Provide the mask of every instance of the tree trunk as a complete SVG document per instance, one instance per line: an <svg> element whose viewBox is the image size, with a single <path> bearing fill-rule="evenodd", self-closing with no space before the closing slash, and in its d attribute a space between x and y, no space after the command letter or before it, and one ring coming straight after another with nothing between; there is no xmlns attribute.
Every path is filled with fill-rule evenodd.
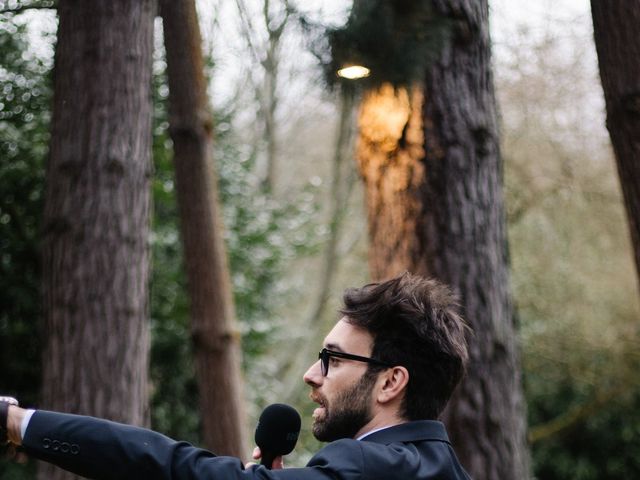
<svg viewBox="0 0 640 480"><path fill-rule="evenodd" d="M591 0L595 42L598 56L600 75L605 97L607 116L607 124L615 155L619 176L624 198L635 257L636 271L640 280L640 141L640 59L640 10L637 3L618 0Z"/></svg>
<svg viewBox="0 0 640 480"><path fill-rule="evenodd" d="M421 246L417 241L418 224L422 213L420 190L425 181L424 166L424 145L421 112L423 101L422 89L416 86L409 91L403 88L396 89L387 84L377 90L366 93L362 102L358 121L359 133L357 156L360 171L365 183L370 243L369 256L369 266L373 277L378 279L387 278L406 270L424 271L426 266L421 258Z"/></svg>
<svg viewBox="0 0 640 480"><path fill-rule="evenodd" d="M491 71L487 1L437 0L435 8L452 22L454 34L451 42L443 48L437 61L428 69L424 84L409 91L385 86L364 98L359 119L361 134L358 150L360 168L366 184L371 240L370 267L374 278L387 278L404 270L435 277L448 284L459 294L464 315L474 332L469 338L470 362L467 376L454 395L444 416L455 448L463 464L475 480L524 479L529 477L525 408L521 383L517 335L508 286L508 258L502 190L502 168L499 150L496 109Z"/></svg>
<svg viewBox="0 0 640 480"><path fill-rule="evenodd" d="M70 412L95 415L117 421L141 425L148 424L148 300L151 130L151 71L154 7L153 0L96 0L88 3L59 0L59 24L55 63L54 101L50 158L47 168L44 221L43 268L47 344L43 358L43 407ZM41 468L40 479L75 478L46 464Z"/></svg>
<svg viewBox="0 0 640 480"><path fill-rule="evenodd" d="M169 98L169 114L170 132L174 145L177 195L181 221L181 228L189 291L191 301L192 331L203 428L203 438L207 447L218 454L245 457L247 452L244 405L240 367L240 334L236 327L230 280L222 234L212 150L212 117L207 99L200 33L194 0L162 0L160 4L163 21L170 93Z"/></svg>
<svg viewBox="0 0 640 480"><path fill-rule="evenodd" d="M278 138L276 114L279 102L278 91L278 85L280 65L280 52L283 33L289 19L289 6L286 0L283 2L286 10L282 19L276 24L270 9L270 0L263 0L263 18L268 37L266 42L265 57L261 62L264 72L264 79L260 96L261 111L264 121L264 138L267 150L266 161L266 172L263 187L269 191L273 191L276 183L276 179L278 147Z"/></svg>

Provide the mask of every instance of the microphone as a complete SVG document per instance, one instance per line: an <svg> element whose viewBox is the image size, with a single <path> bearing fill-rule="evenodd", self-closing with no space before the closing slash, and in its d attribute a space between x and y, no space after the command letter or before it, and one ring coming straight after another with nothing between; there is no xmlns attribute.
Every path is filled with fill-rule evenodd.
<svg viewBox="0 0 640 480"><path fill-rule="evenodd" d="M271 469L273 460L278 456L289 454L294 448L300 432L301 426L301 418L297 411L291 406L283 404L272 404L265 408L261 414L255 432L255 441L261 452L261 465L264 465L267 469Z"/></svg>

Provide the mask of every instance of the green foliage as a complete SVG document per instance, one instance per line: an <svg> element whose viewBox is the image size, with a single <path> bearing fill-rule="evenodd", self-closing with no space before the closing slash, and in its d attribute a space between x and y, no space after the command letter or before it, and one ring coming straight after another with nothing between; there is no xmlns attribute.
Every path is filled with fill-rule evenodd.
<svg viewBox="0 0 640 480"><path fill-rule="evenodd" d="M445 19L435 14L431 0L367 0L355 2L347 23L341 28L329 29L327 33L329 53L324 55L324 63L325 75L330 86L341 80L334 72L347 65L363 65L371 70L371 76L358 82L369 88L375 87L387 82L397 86L409 86L416 81L421 81L429 64L433 62L450 33L450 25ZM342 80L343 86L353 85L353 81Z"/></svg>
<svg viewBox="0 0 640 480"><path fill-rule="evenodd" d="M244 147L232 127L234 111L230 108L216 113L214 125L215 157L225 230L225 237L231 273L236 311L242 333L245 366L255 361L266 348L269 338L278 327L274 317L275 309L293 289L282 278L285 267L292 258L312 253L319 242L314 233L312 219L317 209L314 191L309 188L293 194L290 202L279 201L257 187L260 181L254 173L254 156ZM174 437L197 442L199 418L197 394L190 340L188 301L179 233L179 220L175 195L171 148L168 132L166 105L167 89L162 75L165 67L161 54L156 60L154 151L155 174L153 188L155 206L152 243L153 263L151 302L153 341L151 356L151 376L154 387L152 402L152 426Z"/></svg>
<svg viewBox="0 0 640 480"><path fill-rule="evenodd" d="M243 330L243 352L249 359L264 352L267 340L277 326L273 317L275 309L292 293L292 286L282 276L288 264L294 259L315 252L320 244L314 229L314 220L318 208L315 188L309 185L298 192L290 192L290 200L283 202L258 187L260 180L255 171L255 157L252 151L242 145L232 128L232 112L218 115L216 126L216 158L218 162L219 183L222 201L226 243L228 248L237 315Z"/></svg>
<svg viewBox="0 0 640 480"><path fill-rule="evenodd" d="M570 478L577 480L623 480L633 478L640 478L640 390L636 389L627 395L612 399L604 406L598 408L571 429L534 446L533 465L536 477L542 480L562 480ZM562 407L569 408L570 402L583 396L582 392L575 391L571 380L548 397L534 396L530 402L531 417L541 419ZM547 403L547 411L542 413L541 405Z"/></svg>
<svg viewBox="0 0 640 480"><path fill-rule="evenodd" d="M513 272L512 282L521 325L524 375L530 432L540 435L532 446L533 467L537 479L550 480L570 478L584 480L638 478L639 443L629 435L640 430L640 383L638 379L640 332L636 324L639 312L637 284L622 201L603 125L585 119L585 110L598 86L596 72L588 69L585 39L575 37L570 45L562 45L559 38L551 35L532 42L523 30L522 37L509 44L498 73L503 121L506 187Z"/></svg>
<svg viewBox="0 0 640 480"><path fill-rule="evenodd" d="M150 376L152 384L151 407L152 427L173 437L197 443L199 423L197 412L198 398L190 346L188 298L178 226L179 216L175 197L174 176L168 128L166 107L167 89L163 75L165 66L160 52L156 52L154 64L154 98L153 157L155 170L152 185L152 193L154 206L151 237L152 261L150 292L150 303L152 338L150 357Z"/></svg>
<svg viewBox="0 0 640 480"><path fill-rule="evenodd" d="M44 178L44 165L48 141L49 106L51 90L48 65L29 51L25 24L15 22L12 15L0 15L0 277L0 392L17 395L25 405L37 405L41 373L40 367L42 310L40 299L40 265L39 242L41 225ZM33 477L34 466L33 461L26 466L2 462L0 466L0 477L16 480Z"/></svg>
<svg viewBox="0 0 640 480"><path fill-rule="evenodd" d="M0 187L2 191L0 199L0 364L6 369L0 377L0 390L18 394L26 402L35 404L40 377L40 341L39 332L42 315L40 303L40 267L39 244L44 178L44 164L48 140L49 105L51 92L48 66L30 52L27 43L25 26L12 21L12 16L0 16Z"/></svg>

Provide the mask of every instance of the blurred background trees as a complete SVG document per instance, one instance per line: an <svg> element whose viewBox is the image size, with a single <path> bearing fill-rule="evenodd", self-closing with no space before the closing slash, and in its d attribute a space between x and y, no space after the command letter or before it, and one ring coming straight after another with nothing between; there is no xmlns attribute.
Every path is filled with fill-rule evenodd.
<svg viewBox="0 0 640 480"><path fill-rule="evenodd" d="M26 403L35 403L38 397L41 374L40 365L43 341L41 333L42 310L41 293L41 271L40 238L43 209L44 168L50 134L51 71L53 56L51 30L41 33L48 47L40 55L30 49L26 21L14 21L14 14L1 14L0 19L0 87L2 107L0 111L0 212L1 275L0 352L3 368L0 380L4 388L15 385L12 389L22 392Z"/></svg>
<svg viewBox="0 0 640 480"><path fill-rule="evenodd" d="M194 0L160 2L169 89L169 133L173 142L175 181L185 268L187 275L191 317L191 338L195 360L202 425L202 435L205 446L213 452L244 458L247 448L243 387L240 375L241 348L232 296L226 249L224 245L216 173L213 160L213 119L207 93L207 78L205 74L199 21Z"/></svg>
<svg viewBox="0 0 640 480"><path fill-rule="evenodd" d="M637 445L638 417L637 413L639 382L634 372L638 367L638 298L634 264L622 198L604 121L604 104L599 82L589 11L579 16L544 16L538 25L505 27L496 44L496 72L498 97L502 115L503 147L513 290L521 328L524 378L534 472L539 479L578 478L582 479L621 478L638 475Z"/></svg>
<svg viewBox="0 0 640 480"><path fill-rule="evenodd" d="M45 178L44 213L41 230L44 333L42 403L53 410L94 415L125 423L148 425L149 416L148 361L149 337L149 248L148 239L150 223L151 124L152 120L151 88L154 18L154 2L101 1L79 4L62 0L57 3L58 27L54 66L54 85L50 143ZM51 465L42 463L38 478L47 479L78 478Z"/></svg>
<svg viewBox="0 0 640 480"><path fill-rule="evenodd" d="M500 113L513 296L520 325L524 381L534 473L540 479L636 478L640 471L640 388L637 377L639 343L637 283L620 190L604 123L604 109L595 60L589 13L564 17L558 4L538 23L528 27L504 13L513 2L490 2L494 34L494 69ZM261 85L265 74L262 65L269 36L262 19L265 2L255 0L243 4L253 21L257 57L249 54L237 6L231 2L198 3L214 107L214 159L218 173L234 299L242 337L248 413L253 419L265 404L280 399L286 383L297 379L302 389L292 393L302 411L309 408L298 372L282 375L287 359L300 345L314 342L307 325L323 294L330 299L317 320L317 344L332 321L342 288L367 282L366 216L360 183L347 184L341 212L345 220L335 239L333 278L328 291L318 285L334 218L332 160L338 144L339 97L325 91L315 58L307 52L297 20L302 14L307 24L340 25L346 20L346 6L327 11L295 2L282 33L276 91L279 96L274 115L279 141L271 191L263 189L268 155L256 85ZM0 146L0 283L0 390L20 396L27 405L41 405L39 387L43 319L40 304L41 269L39 263L44 170L50 126L50 76L55 38L55 12L45 9L25 10L26 1L0 1ZM200 443L200 420L190 338L188 305L180 239L166 105L168 89L163 76L166 64L161 38L157 33L154 60L153 197L151 295L151 426L174 436ZM33 467L0 462L1 478L32 478ZM307 424L292 464L301 464L316 447ZM271 1L272 28L277 28L285 4ZM533 16L536 7L522 3L517 6ZM347 168L341 180L354 178ZM30 2L49 8L50 2Z"/></svg>

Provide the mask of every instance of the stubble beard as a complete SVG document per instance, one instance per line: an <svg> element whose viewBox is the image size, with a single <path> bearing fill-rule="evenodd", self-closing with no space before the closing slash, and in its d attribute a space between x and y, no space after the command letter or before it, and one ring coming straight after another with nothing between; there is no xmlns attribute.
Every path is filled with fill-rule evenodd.
<svg viewBox="0 0 640 480"><path fill-rule="evenodd" d="M324 402L325 414L322 418L316 418L312 429L314 437L320 441L329 442L345 438L354 438L358 431L372 419L371 408L371 392L375 383L376 377L371 375L367 371L353 387L341 393L329 404Z"/></svg>

